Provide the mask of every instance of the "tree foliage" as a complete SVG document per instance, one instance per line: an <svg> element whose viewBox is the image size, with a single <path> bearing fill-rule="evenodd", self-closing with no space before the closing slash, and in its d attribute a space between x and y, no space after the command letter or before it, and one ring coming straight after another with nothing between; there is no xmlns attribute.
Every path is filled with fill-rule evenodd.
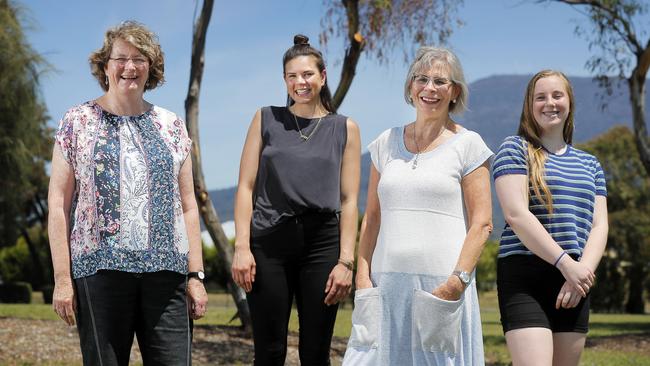
<svg viewBox="0 0 650 366"><path fill-rule="evenodd" d="M586 143L580 147L598 157L603 167L607 181L609 221L609 231L607 249L597 273L597 285L594 289L591 301L595 310L613 312L644 313L644 288L650 284L650 180L634 148L634 135L627 127L618 126L611 129L606 133Z"/></svg>
<svg viewBox="0 0 650 366"><path fill-rule="evenodd" d="M650 141L646 125L645 90L646 79L650 65L650 19L647 15L648 11L648 5L645 1L637 0L556 0L585 10L594 30L589 30L579 27L575 31L589 41L589 47L595 54L586 64L587 68L596 74L596 78L610 95L612 91L612 74L618 75L615 80L627 82L630 92L630 100L632 111L636 147L646 173L650 174Z"/></svg>
<svg viewBox="0 0 650 366"><path fill-rule="evenodd" d="M346 42L340 81L334 93L333 104L336 109L340 106L352 83L360 56L365 51L368 56L377 60L380 64L389 62L396 49L401 49L405 63L411 56L416 46L445 42L451 34L454 27L462 24L455 16L456 7L463 1L439 0L324 0L325 13L321 21L320 43L326 48L332 38L342 38Z"/></svg>
<svg viewBox="0 0 650 366"><path fill-rule="evenodd" d="M45 222L46 210L44 201L47 191L47 182L46 165L50 158L52 142L52 130L47 125L48 118L45 105L39 93L39 77L43 71L47 69L47 64L39 54L34 51L28 43L21 24L25 21L20 8L9 0L0 0L0 69L0 173L0 240L0 246L14 245L18 236L27 234L26 229L35 221Z"/></svg>

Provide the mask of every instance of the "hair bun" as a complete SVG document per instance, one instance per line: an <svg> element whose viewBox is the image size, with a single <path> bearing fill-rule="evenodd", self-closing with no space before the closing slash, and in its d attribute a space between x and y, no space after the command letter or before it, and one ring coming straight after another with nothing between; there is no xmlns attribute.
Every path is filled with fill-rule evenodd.
<svg viewBox="0 0 650 366"><path fill-rule="evenodd" d="M307 36L300 34L298 34L294 36L294 46L304 45L309 46L309 39Z"/></svg>

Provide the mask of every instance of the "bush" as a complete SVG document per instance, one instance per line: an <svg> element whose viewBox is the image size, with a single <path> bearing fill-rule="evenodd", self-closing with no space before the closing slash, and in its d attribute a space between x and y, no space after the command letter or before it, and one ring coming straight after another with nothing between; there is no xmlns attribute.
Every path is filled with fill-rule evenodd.
<svg viewBox="0 0 650 366"><path fill-rule="evenodd" d="M47 304L51 304L52 302L54 286L50 284L46 285L43 285L41 289L44 303Z"/></svg>
<svg viewBox="0 0 650 366"><path fill-rule="evenodd" d="M0 275L4 282L11 283L25 280L25 274L29 273L33 270L33 266L29 256L29 251L24 240L20 238L15 245L0 249Z"/></svg>
<svg viewBox="0 0 650 366"><path fill-rule="evenodd" d="M496 264L499 246L498 242L489 240L486 244L479 260L476 271L476 279L477 289L482 292L494 290L496 287Z"/></svg>
<svg viewBox="0 0 650 366"><path fill-rule="evenodd" d="M210 292L224 292L226 291L221 285L219 281L219 263L217 251L218 250L215 246L211 246L203 245L203 253L204 271L206 275L206 280L204 284ZM226 270L230 273L230 267Z"/></svg>
<svg viewBox="0 0 650 366"><path fill-rule="evenodd" d="M14 282L0 285L0 302L9 303L31 303L32 288L30 284L26 282Z"/></svg>

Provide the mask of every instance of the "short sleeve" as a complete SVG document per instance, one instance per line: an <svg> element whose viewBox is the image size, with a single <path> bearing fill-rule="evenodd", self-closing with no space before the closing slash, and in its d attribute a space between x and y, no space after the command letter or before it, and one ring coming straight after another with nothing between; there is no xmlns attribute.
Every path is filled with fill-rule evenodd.
<svg viewBox="0 0 650 366"><path fill-rule="evenodd" d="M605 175L601 165L597 160L596 165L595 183L596 191L596 195L605 196L606 198L607 194L607 191Z"/></svg>
<svg viewBox="0 0 650 366"><path fill-rule="evenodd" d="M69 165L74 165L76 154L76 138L74 128L76 118L76 114L74 110L71 110L66 113L60 121L55 137L55 141L59 146L62 152L64 158Z"/></svg>
<svg viewBox="0 0 650 366"><path fill-rule="evenodd" d="M371 159L372 163L377 171L381 174L382 168L381 166L380 168L379 159L379 155L380 143L379 138L370 143L367 147L370 154Z"/></svg>
<svg viewBox="0 0 650 366"><path fill-rule="evenodd" d="M463 167L462 176L465 176L478 168L491 158L494 154L488 147L480 136L480 135L472 131L467 131L468 137L464 146L463 159Z"/></svg>
<svg viewBox="0 0 650 366"><path fill-rule="evenodd" d="M179 143L179 150L182 156L182 161L185 161L191 150L192 145L192 141L188 133L185 122L181 118L177 118L174 123L176 128L180 131L178 132L179 138L178 145Z"/></svg>
<svg viewBox="0 0 650 366"><path fill-rule="evenodd" d="M376 170L381 174L385 167L387 163L389 155L390 155L391 141L396 130L394 129L390 129L383 132L373 141L367 146L373 164Z"/></svg>
<svg viewBox="0 0 650 366"><path fill-rule="evenodd" d="M514 174L527 175L527 168L526 153L522 137L516 136L511 136L506 138L499 148L493 163L493 178L495 179L503 175Z"/></svg>

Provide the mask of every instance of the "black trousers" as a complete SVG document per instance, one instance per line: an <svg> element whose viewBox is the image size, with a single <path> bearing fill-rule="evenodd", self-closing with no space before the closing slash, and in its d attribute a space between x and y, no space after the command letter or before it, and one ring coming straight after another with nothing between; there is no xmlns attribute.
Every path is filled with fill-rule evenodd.
<svg viewBox="0 0 650 366"><path fill-rule="evenodd" d="M146 273L133 273L103 270L94 275L75 280L77 303L77 322L84 365L92 366L128 365L134 334L137 338L144 365L191 365L191 333L192 325L188 315L186 296L186 276L177 272L165 271Z"/></svg>
<svg viewBox="0 0 650 366"><path fill-rule="evenodd" d="M256 275L252 290L247 296L252 318L253 326L255 357L254 365L284 365L286 355L288 324L293 299L295 295L299 319L299 352L301 365L329 365L329 354L331 341L338 305L328 306L324 304L325 288L329 274L338 261L340 249L338 217L334 214L304 214L281 224L276 230L265 236L253 238L251 242L251 249L256 262Z"/></svg>

